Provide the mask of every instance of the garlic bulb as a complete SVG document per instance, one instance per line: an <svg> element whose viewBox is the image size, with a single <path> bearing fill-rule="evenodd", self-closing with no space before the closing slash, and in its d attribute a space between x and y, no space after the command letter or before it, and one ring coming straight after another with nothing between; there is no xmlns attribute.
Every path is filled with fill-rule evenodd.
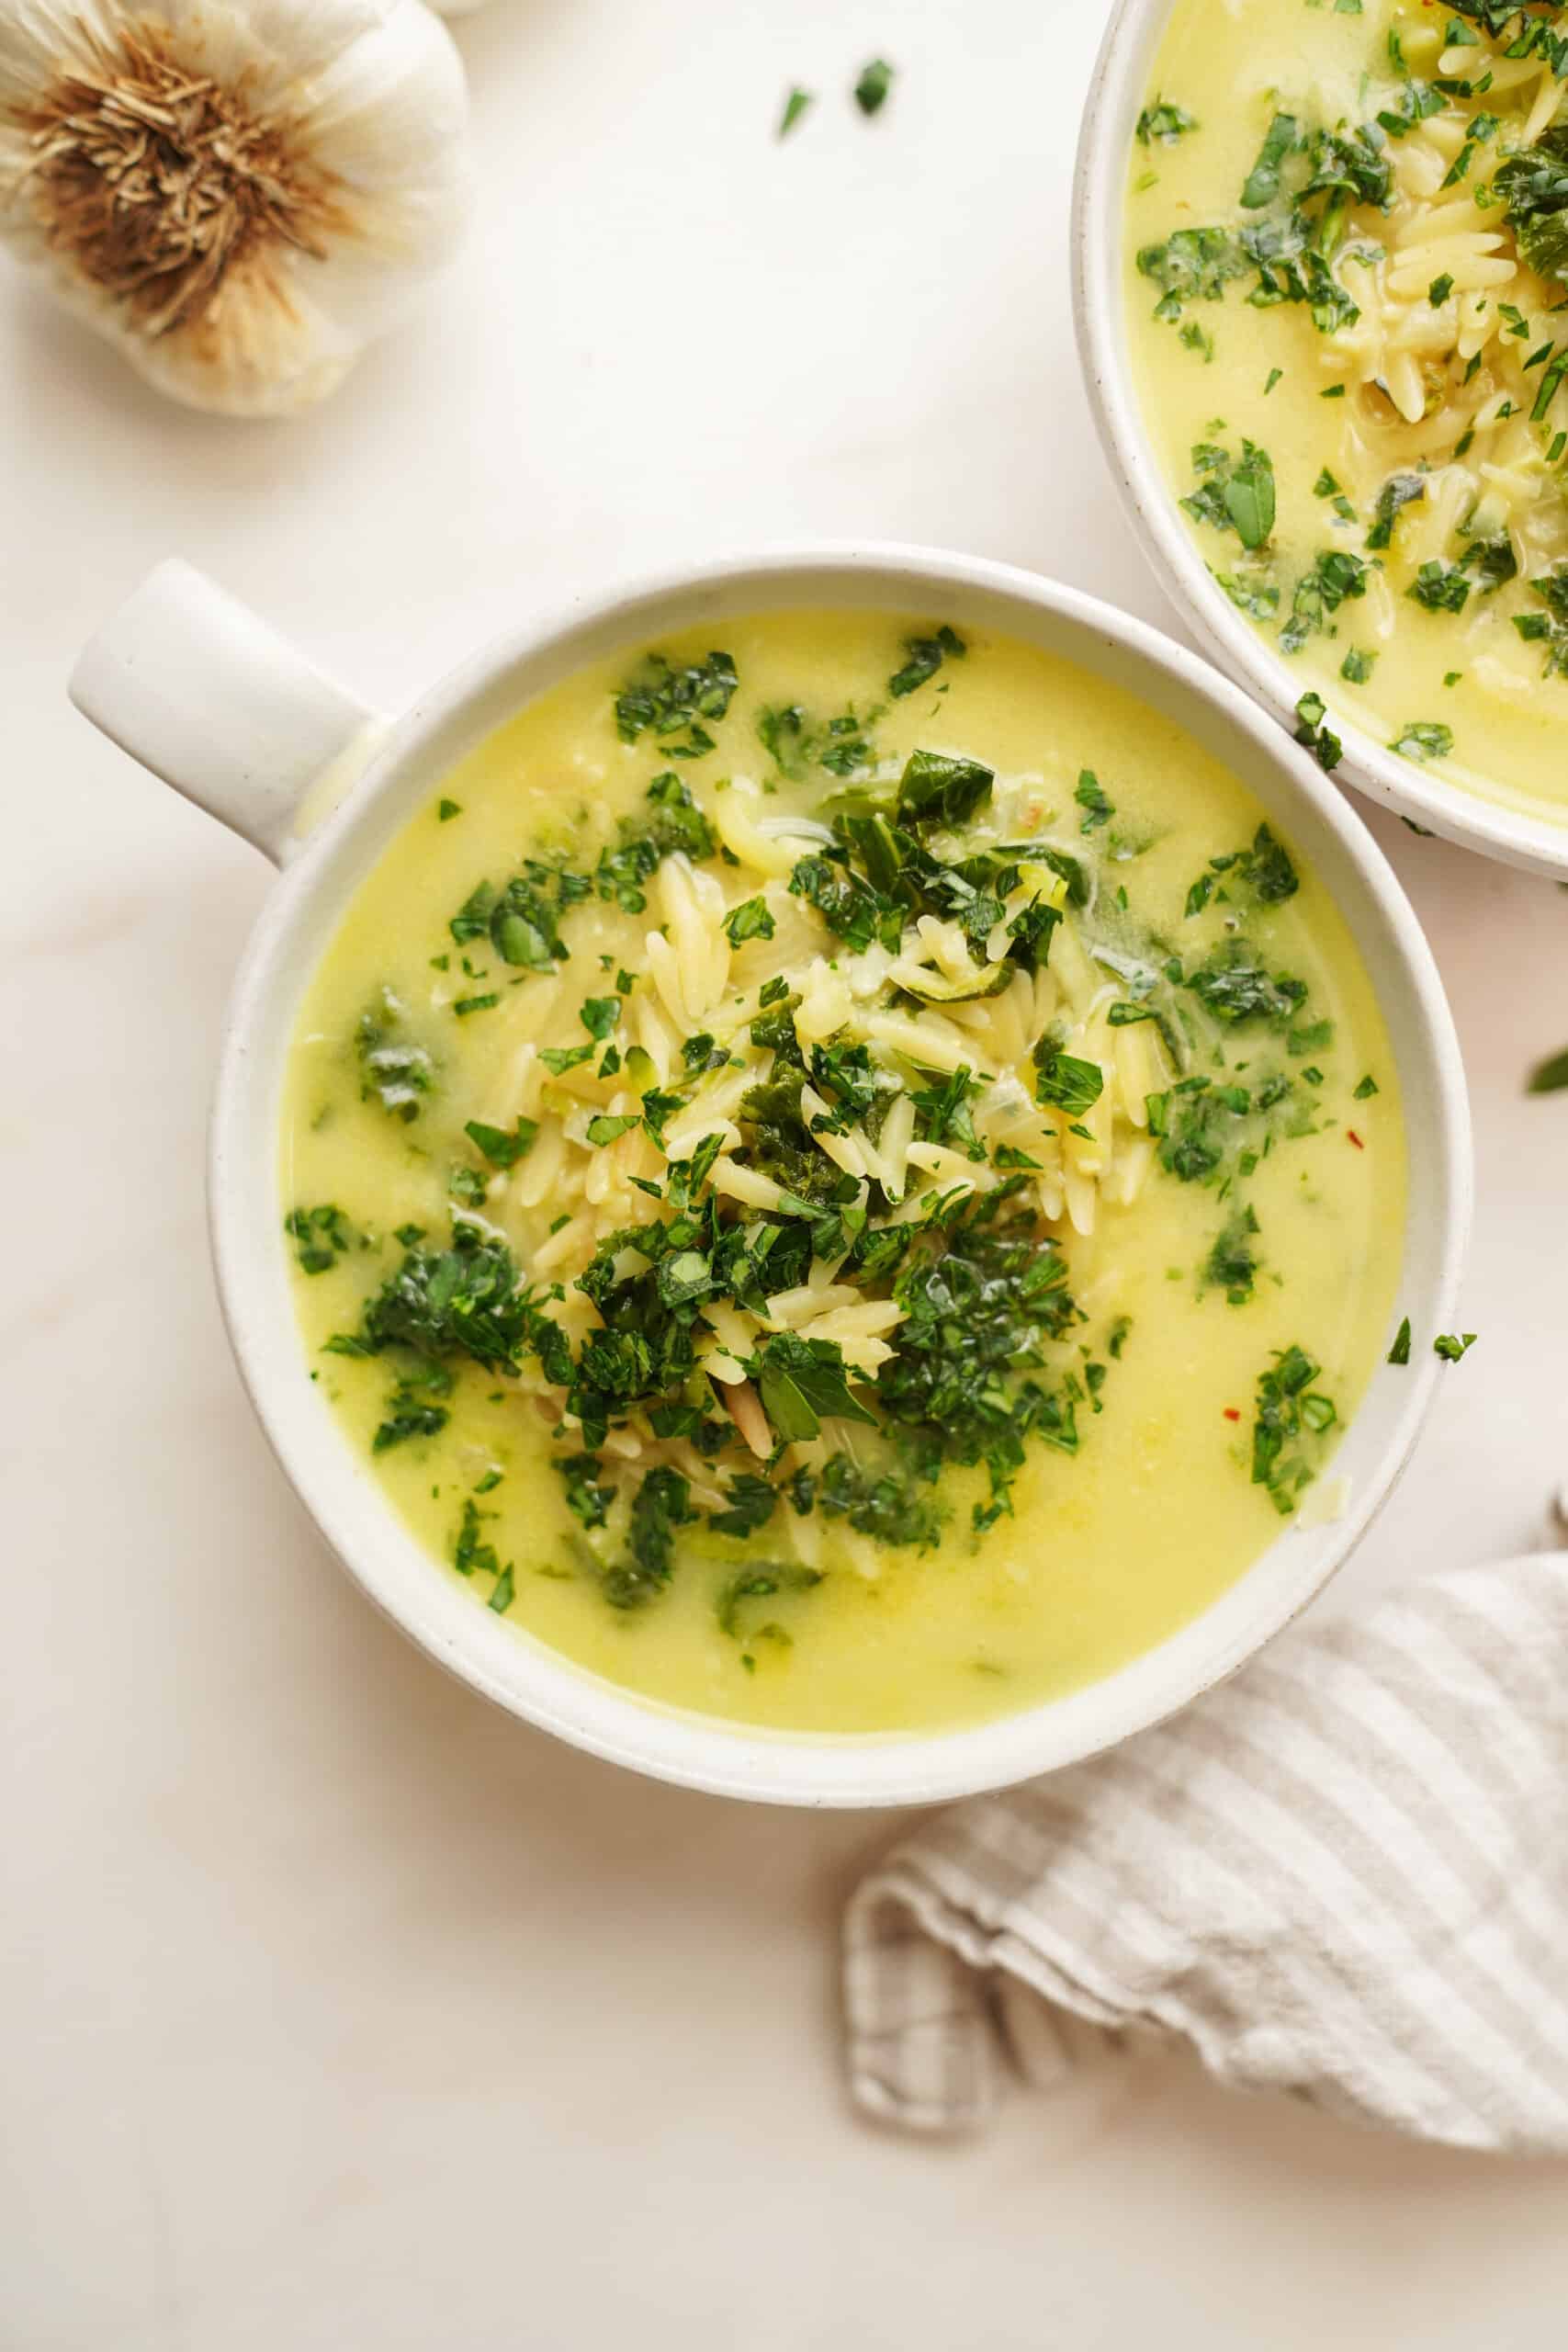
<svg viewBox="0 0 1568 2352"><path fill-rule="evenodd" d="M103 0L0 0L0 237L159 389L192 405L251 416L280 415L308 406L340 383L364 345L390 325L455 248L471 205L466 84L451 38L420 0L148 0L145 7Z"/></svg>

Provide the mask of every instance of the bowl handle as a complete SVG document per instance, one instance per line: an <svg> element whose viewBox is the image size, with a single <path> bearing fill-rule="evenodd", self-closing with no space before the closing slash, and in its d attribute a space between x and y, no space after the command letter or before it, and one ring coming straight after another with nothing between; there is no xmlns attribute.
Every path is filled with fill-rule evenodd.
<svg viewBox="0 0 1568 2352"><path fill-rule="evenodd" d="M83 650L68 684L71 699L88 719L146 767L281 864L301 839L310 818L334 804L373 753L388 723L330 679L252 612L185 561L171 559L157 566Z"/></svg>

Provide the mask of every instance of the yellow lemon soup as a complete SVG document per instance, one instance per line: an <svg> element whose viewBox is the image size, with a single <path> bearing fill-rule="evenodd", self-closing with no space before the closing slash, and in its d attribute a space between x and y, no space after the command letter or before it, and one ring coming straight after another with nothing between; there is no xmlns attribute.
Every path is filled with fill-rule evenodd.
<svg viewBox="0 0 1568 2352"><path fill-rule="evenodd" d="M1178 0L1155 66L1130 159L1126 275L1132 356L1147 429L1204 560L1228 597L1300 672L1308 729L1330 762L1335 719L1348 717L1401 756L1476 793L1550 821L1568 822L1561 740L1568 706L1568 124L1559 121L1568 36L1559 5L1525 13L1498 0L1303 6L1301 0Z"/></svg>
<svg viewBox="0 0 1568 2352"><path fill-rule="evenodd" d="M1021 644L924 616L784 610L664 640L575 675L520 712L446 778L362 885L302 1001L285 1084L280 1212L310 1378L441 1573L530 1637L654 1702L778 1728L863 1734L958 1724L1017 1710L1107 1674L1191 1619L1248 1567L1314 1487L1388 1339L1403 1234L1404 1168L1398 1081L1377 1003L1346 927L1312 873L1233 776L1132 695Z"/></svg>

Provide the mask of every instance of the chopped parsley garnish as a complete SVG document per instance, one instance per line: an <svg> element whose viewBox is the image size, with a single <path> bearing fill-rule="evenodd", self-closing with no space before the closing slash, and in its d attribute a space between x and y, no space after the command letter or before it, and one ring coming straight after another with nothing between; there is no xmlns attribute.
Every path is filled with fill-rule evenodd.
<svg viewBox="0 0 1568 2352"><path fill-rule="evenodd" d="M452 1372L441 1363L418 1363L400 1375L386 1403L385 1416L371 1437L372 1453L380 1453L412 1438L435 1436L445 1428L449 1419L449 1409L438 1400L449 1397L456 1385Z"/></svg>
<svg viewBox="0 0 1568 2352"><path fill-rule="evenodd" d="M1404 471L1388 478L1380 491L1375 506L1375 519L1368 533L1366 543L1369 551L1382 551L1391 547L1394 526L1402 512L1408 506L1425 500L1427 493L1427 478L1418 472Z"/></svg>
<svg viewBox="0 0 1568 2352"><path fill-rule="evenodd" d="M500 1561L494 1546L480 1538L481 1523L495 1515L480 1511L471 1498L465 1498L458 1531L454 1541L453 1563L459 1574L468 1577L478 1573L500 1576Z"/></svg>
<svg viewBox="0 0 1568 2352"><path fill-rule="evenodd" d="M361 1015L355 1033L355 1048L362 1072L361 1099L378 1101L384 1110L402 1122L411 1123L420 1115L421 1098L432 1092L435 1080L434 1062L427 1049L407 1037L404 1009L390 989L383 988L375 1004Z"/></svg>
<svg viewBox="0 0 1568 2352"><path fill-rule="evenodd" d="M775 933L775 922L764 899L758 895L749 899L730 911L724 919L723 928L732 945L739 946L751 938L772 939Z"/></svg>
<svg viewBox="0 0 1568 2352"><path fill-rule="evenodd" d="M604 1526L617 1491L613 1485L600 1483L602 1464L599 1456L588 1451L555 1460L554 1466L562 1482L568 1507L586 1531Z"/></svg>
<svg viewBox="0 0 1568 2352"><path fill-rule="evenodd" d="M1086 768L1080 772L1073 797L1078 808L1085 812L1079 829L1081 834L1087 836L1108 822L1117 812L1093 772Z"/></svg>
<svg viewBox="0 0 1568 2352"><path fill-rule="evenodd" d="M645 886L664 858L680 851L696 864L714 855L716 845L710 828L685 784L671 770L656 776L645 795L647 813L639 818L624 817L619 820L616 846L602 851L592 883L601 899L615 902L625 912L640 913L647 906Z"/></svg>
<svg viewBox="0 0 1568 2352"><path fill-rule="evenodd" d="M525 1158L537 1138L538 1123L519 1114L512 1130L502 1130L479 1120L466 1123L465 1132L479 1152L498 1170L508 1170Z"/></svg>
<svg viewBox="0 0 1568 2352"><path fill-rule="evenodd" d="M627 1611L643 1605L669 1582L672 1569L674 1537L681 1527L693 1523L697 1515L691 1506L689 1480L667 1465L648 1472L631 1504L627 1539L632 1559L607 1571L603 1579L604 1593L613 1607Z"/></svg>
<svg viewBox="0 0 1568 2352"><path fill-rule="evenodd" d="M530 1357L538 1360L547 1378L562 1385L570 1372L570 1352L564 1331L543 1315L504 1241L483 1238L473 1226L456 1224L452 1247L436 1252L417 1245L409 1248L400 1267L365 1307L357 1332L337 1335L326 1343L329 1351L356 1356L376 1355L393 1345L435 1361L467 1355L488 1370L517 1374Z"/></svg>
<svg viewBox="0 0 1568 2352"><path fill-rule="evenodd" d="M779 1562L761 1570L745 1569L725 1583L716 1600L715 1608L720 1632L736 1641L745 1638L740 1622L741 1608L749 1601L774 1598L784 1592L810 1590L824 1580L821 1571ZM777 1625L763 1625L752 1638L788 1639Z"/></svg>
<svg viewBox="0 0 1568 2352"><path fill-rule="evenodd" d="M1331 632L1329 619L1344 601L1359 599L1366 594L1366 564L1348 549L1319 550L1311 568L1297 581L1291 612L1280 633L1280 650L1294 654L1313 633Z"/></svg>
<svg viewBox="0 0 1568 2352"><path fill-rule="evenodd" d="M1240 462L1217 443L1199 443L1190 451L1194 469L1201 478L1198 489L1179 503L1195 518L1220 530L1234 530L1249 552L1263 547L1272 533L1277 510L1273 465L1268 451L1244 437Z"/></svg>
<svg viewBox="0 0 1568 2352"><path fill-rule="evenodd" d="M942 625L929 637L914 637L905 640L906 663L888 680L888 692L896 698L902 698L915 692L938 672L945 657L963 658L968 650L964 642L946 623Z"/></svg>
<svg viewBox="0 0 1568 2352"><path fill-rule="evenodd" d="M715 740L704 722L724 718L739 683L733 658L727 652L712 650L705 662L676 667L663 655L654 651L645 659L644 676L622 688L615 701L617 731L624 742L634 743L650 730L665 756L684 759L701 757L715 749Z"/></svg>
<svg viewBox="0 0 1568 2352"><path fill-rule="evenodd" d="M776 137L781 141L789 134L813 102L813 93L798 85L794 85L787 94L778 124Z"/></svg>
<svg viewBox="0 0 1568 2352"><path fill-rule="evenodd" d="M539 1059L553 1075L561 1076L592 1058L594 1049L592 1041L568 1048L547 1047L540 1049Z"/></svg>
<svg viewBox="0 0 1568 2352"><path fill-rule="evenodd" d="M1100 1064L1069 1055L1043 1040L1035 1049L1036 1101L1078 1118L1095 1105L1103 1091L1104 1078Z"/></svg>
<svg viewBox="0 0 1568 2352"><path fill-rule="evenodd" d="M1475 1342L1477 1334L1472 1332L1460 1335L1440 1333L1433 1341L1434 1352L1444 1362L1458 1363Z"/></svg>
<svg viewBox="0 0 1568 2352"><path fill-rule="evenodd" d="M587 998L579 1007L579 1019L592 1039L598 1042L606 1040L617 1024L621 1012L620 999L618 995L604 998Z"/></svg>
<svg viewBox="0 0 1568 2352"><path fill-rule="evenodd" d="M1184 911L1189 919L1201 913L1217 895L1222 901L1228 900L1234 889L1243 888L1260 904L1279 904L1296 894L1300 884L1292 858L1266 823L1259 827L1249 848L1211 857L1207 871L1189 888Z"/></svg>
<svg viewBox="0 0 1568 2352"><path fill-rule="evenodd" d="M1389 1364L1395 1366L1406 1366L1410 1361L1412 1330L1410 1318L1406 1316L1402 1320L1386 1360Z"/></svg>
<svg viewBox="0 0 1568 2352"><path fill-rule="evenodd" d="M1448 756L1453 751L1454 740L1452 731L1446 724L1439 722L1416 721L1406 725L1389 748L1420 765L1430 760Z"/></svg>
<svg viewBox="0 0 1568 2352"><path fill-rule="evenodd" d="M333 1204L324 1204L310 1207L296 1207L284 1219L284 1228L296 1244L296 1261L304 1274L314 1276L330 1270L351 1247L355 1234L343 1212Z"/></svg>
<svg viewBox="0 0 1568 2352"><path fill-rule="evenodd" d="M461 813L461 804L448 797L442 797L437 803L437 817L439 822L446 823Z"/></svg>
<svg viewBox="0 0 1568 2352"><path fill-rule="evenodd" d="M868 118L874 117L882 109L888 96L895 73L894 67L885 60L878 58L868 62L862 70L854 85L853 97L862 113Z"/></svg>
<svg viewBox="0 0 1568 2352"><path fill-rule="evenodd" d="M459 946L484 938L508 966L534 971L549 971L568 953L559 936L559 922L568 908L588 896L591 886L587 878L540 860L532 859L499 890L487 880L479 884L447 926Z"/></svg>
<svg viewBox="0 0 1568 2352"><path fill-rule="evenodd" d="M1211 301L1222 299L1226 284L1249 274L1251 264L1240 243L1224 229L1206 227L1179 229L1161 243L1146 245L1136 256L1138 270L1163 289L1154 315L1164 321L1180 321L1185 304L1192 300Z"/></svg>
<svg viewBox="0 0 1568 2352"><path fill-rule="evenodd" d="M1296 706L1297 725L1293 740L1312 752L1325 772L1331 772L1342 757L1343 748L1341 739L1325 726L1326 707L1321 696L1310 690L1299 699Z"/></svg>
<svg viewBox="0 0 1568 2352"><path fill-rule="evenodd" d="M953 829L964 823L991 795L995 772L978 761L916 749L908 757L899 781L897 815L900 825L917 829L929 825Z"/></svg>
<svg viewBox="0 0 1568 2352"><path fill-rule="evenodd" d="M1203 1267L1204 1284L1224 1289L1229 1305L1243 1306L1253 1297L1259 1260L1254 1245L1260 1227L1252 1208L1244 1206L1229 1218L1213 1246Z"/></svg>
<svg viewBox="0 0 1568 2352"><path fill-rule="evenodd" d="M1437 559L1422 562L1405 593L1412 599L1429 611L1457 614L1462 610L1469 597L1471 584L1461 567L1447 565Z"/></svg>
<svg viewBox="0 0 1568 2352"><path fill-rule="evenodd" d="M1495 175L1495 189L1503 199L1521 258L1542 277L1568 277L1568 128L1555 123L1545 130L1531 147L1503 161ZM1534 30L1530 18L1519 17L1519 27L1527 38ZM1552 72L1562 73L1554 60Z"/></svg>
<svg viewBox="0 0 1568 2352"><path fill-rule="evenodd" d="M1169 145L1200 128L1196 119L1174 103L1157 97L1153 105L1145 108L1140 115L1135 129L1135 137L1146 148L1155 142Z"/></svg>
<svg viewBox="0 0 1568 2352"><path fill-rule="evenodd" d="M842 1350L834 1342L803 1340L790 1332L769 1337L760 1352L759 1390L763 1407L778 1438L784 1442L808 1441L818 1434L822 1419L834 1418L876 1426L876 1417L851 1396Z"/></svg>
<svg viewBox="0 0 1568 2352"><path fill-rule="evenodd" d="M1324 1434L1338 1420L1335 1405L1326 1395L1311 1387L1322 1369L1297 1344L1275 1354L1273 1367L1259 1376L1252 1441L1251 1482L1266 1486L1277 1510L1284 1517L1294 1511L1303 1489L1316 1473L1307 1447L1308 1438Z"/></svg>
<svg viewBox="0 0 1568 2352"><path fill-rule="evenodd" d="M1216 947L1202 965L1184 978L1181 985L1197 996L1214 1017L1228 1026L1239 1027L1260 1020L1277 1027L1288 1023L1308 994L1304 983L1286 974L1269 975L1257 950L1238 936Z"/></svg>
<svg viewBox="0 0 1568 2352"><path fill-rule="evenodd" d="M1275 201L1280 191L1282 164L1295 148L1301 128L1296 118L1284 112L1274 114L1258 155L1243 187L1239 200L1244 209L1259 210Z"/></svg>
<svg viewBox="0 0 1568 2352"><path fill-rule="evenodd" d="M1544 612L1513 615L1513 623L1520 637L1529 641L1544 643L1548 649L1543 675L1568 675L1568 562L1560 561L1548 571L1533 576L1528 583L1530 591L1547 608Z"/></svg>
<svg viewBox="0 0 1568 2352"><path fill-rule="evenodd" d="M1568 1089L1568 1048L1539 1061L1531 1071L1526 1091L1534 1096Z"/></svg>

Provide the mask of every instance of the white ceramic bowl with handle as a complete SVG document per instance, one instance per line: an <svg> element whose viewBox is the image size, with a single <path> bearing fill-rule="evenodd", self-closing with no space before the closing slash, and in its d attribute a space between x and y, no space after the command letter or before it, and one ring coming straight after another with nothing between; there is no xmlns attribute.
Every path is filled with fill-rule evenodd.
<svg viewBox="0 0 1568 2352"><path fill-rule="evenodd" d="M1129 357L1124 267L1124 203L1135 127L1174 0L1117 0L1108 20L1079 132L1071 228L1075 324L1089 401L1108 461L1137 538L1179 613L1213 659L1292 730L1297 700L1308 682L1255 630L1218 585L1188 530L1145 424ZM1345 747L1336 775L1375 801L1446 839L1525 870L1568 877L1568 813L1561 824L1496 805L1399 757L1358 723L1353 710L1336 701L1328 721ZM1216 81L1224 83L1224 61L1216 56Z"/></svg>
<svg viewBox="0 0 1568 2352"><path fill-rule="evenodd" d="M1381 999L1404 1089L1412 1173L1398 1300L1423 1335L1450 1322L1471 1200L1469 1115L1457 1043L1434 963L1407 902L1376 845L1321 772L1245 696L1182 648L1078 593L1001 566L919 548L826 547L737 558L579 603L483 650L390 724L379 719L184 563L162 565L84 652L70 690L84 713L157 774L244 835L285 869L244 956L228 1015L211 1133L209 1211L218 1287L240 1372L280 1463L324 1534L367 1594L437 1659L507 1709L595 1753L668 1780L730 1795L814 1806L922 1803L1003 1785L1082 1758L1169 1713L1242 1662L1316 1594L1364 1531L1410 1453L1439 1367L1424 1343L1405 1369L1381 1368L1335 1459L1352 1489L1348 1512L1332 1526L1285 1526L1253 1567L1196 1620L1106 1680L994 1723L948 1733L843 1737L772 1734L658 1706L593 1676L484 1608L414 1540L310 1379L293 1306L278 1176L278 1105L287 1053L303 991L364 876L453 764L527 701L582 665L682 629L773 608L807 605L939 611L957 626L1008 632L1134 692L1240 776L1343 910Z"/></svg>

